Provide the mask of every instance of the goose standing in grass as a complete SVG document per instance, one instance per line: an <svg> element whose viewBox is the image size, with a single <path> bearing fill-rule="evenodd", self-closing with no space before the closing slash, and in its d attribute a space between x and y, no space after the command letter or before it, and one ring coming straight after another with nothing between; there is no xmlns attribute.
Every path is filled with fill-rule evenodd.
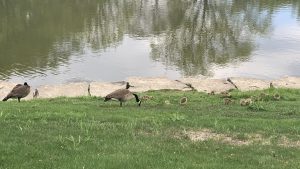
<svg viewBox="0 0 300 169"><path fill-rule="evenodd" d="M4 101L6 101L11 98L17 98L19 103L20 101L20 99L26 97L30 92L30 87L27 83L26 81L23 85L21 84L17 84L11 91L3 100Z"/></svg>
<svg viewBox="0 0 300 169"><path fill-rule="evenodd" d="M111 93L106 96L104 102L108 101L112 99L115 99L119 101L120 102L120 106L122 106L122 103L132 99L135 98L137 103L138 103L138 107L139 106L141 105L141 101L138 96L137 94L133 93L127 89L131 88L129 87L134 87L132 86L127 82L126 85L126 89L119 89Z"/></svg>

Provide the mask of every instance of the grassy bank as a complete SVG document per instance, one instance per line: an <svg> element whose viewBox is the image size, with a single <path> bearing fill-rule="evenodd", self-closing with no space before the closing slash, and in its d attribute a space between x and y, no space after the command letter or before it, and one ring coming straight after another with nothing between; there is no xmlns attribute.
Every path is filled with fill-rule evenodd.
<svg viewBox="0 0 300 169"><path fill-rule="evenodd" d="M0 103L0 168L16 169L25 168L31 169L36 168L83 168L87 169L102 168L206 168L300 168L300 90L272 89L263 91L245 92L232 91L231 95L235 103L225 105L219 95L208 95L203 93L193 92L164 91L148 92L142 94L153 96L153 100L148 100L138 107L133 100L120 107L118 102L104 102L95 97L71 98L61 98L18 102L14 101ZM253 96L258 100L249 106L240 106L239 102L240 98L247 98ZM179 105L179 99L185 95L188 99L187 105ZM280 98L273 98L274 94L279 94Z"/></svg>

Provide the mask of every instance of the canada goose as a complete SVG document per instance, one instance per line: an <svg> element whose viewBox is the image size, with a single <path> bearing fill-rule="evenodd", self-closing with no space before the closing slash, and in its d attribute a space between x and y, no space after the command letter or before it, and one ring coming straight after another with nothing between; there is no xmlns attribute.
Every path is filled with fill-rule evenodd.
<svg viewBox="0 0 300 169"><path fill-rule="evenodd" d="M129 84L127 86L126 84L126 89L119 89L111 93L106 96L104 102L108 101L112 99L115 99L119 101L120 102L120 106L122 106L122 103L127 101L135 97L136 101L138 104L139 107L141 105L141 101L138 96L138 95L131 92L127 89Z"/></svg>
<svg viewBox="0 0 300 169"><path fill-rule="evenodd" d="M188 100L187 97L183 97L181 98L179 103L182 105L186 105Z"/></svg>
<svg viewBox="0 0 300 169"><path fill-rule="evenodd" d="M11 91L3 100L4 101L6 101L11 98L17 98L19 103L20 101L20 99L26 97L30 92L30 87L27 83L26 81L23 85L21 84L17 84Z"/></svg>

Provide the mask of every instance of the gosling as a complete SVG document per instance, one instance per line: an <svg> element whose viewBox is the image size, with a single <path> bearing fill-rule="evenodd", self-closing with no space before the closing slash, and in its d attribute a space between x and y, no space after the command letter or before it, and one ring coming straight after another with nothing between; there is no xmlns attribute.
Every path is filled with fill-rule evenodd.
<svg viewBox="0 0 300 169"><path fill-rule="evenodd" d="M23 85L21 84L17 84L11 91L2 101L6 101L11 98L17 98L19 103L22 97L23 98L27 96L30 92L30 87L27 83L26 81Z"/></svg>
<svg viewBox="0 0 300 169"><path fill-rule="evenodd" d="M188 100L187 97L182 97L179 102L180 105L186 105Z"/></svg>

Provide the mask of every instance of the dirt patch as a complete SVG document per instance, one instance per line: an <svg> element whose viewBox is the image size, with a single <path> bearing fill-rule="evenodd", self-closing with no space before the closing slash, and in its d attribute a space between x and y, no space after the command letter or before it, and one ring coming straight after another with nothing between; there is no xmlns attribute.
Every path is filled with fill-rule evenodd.
<svg viewBox="0 0 300 169"><path fill-rule="evenodd" d="M289 147L300 148L300 140L294 141L291 140L285 136L282 136L279 141L278 145L284 147Z"/></svg>
<svg viewBox="0 0 300 169"><path fill-rule="evenodd" d="M250 145L256 143L256 144L267 145L272 145L271 139L272 137L267 138L262 136L261 134L243 134L241 137L239 134L235 134L229 135L228 134L216 133L212 131L209 129L200 129L202 130L194 131L187 131L183 133L182 137L188 138L189 139L195 142L202 141L206 141L210 140L236 146ZM300 140L292 140L288 138L285 136L281 136L277 143L277 146L285 147L300 148ZM178 134L177 136L174 138L178 138Z"/></svg>
<svg viewBox="0 0 300 169"><path fill-rule="evenodd" d="M237 145L239 146L244 145L248 145L252 143L252 141L250 140L239 139L229 136L225 134L215 133L208 129L203 129L199 131L192 131L186 132L187 137L191 140L194 141L204 141L211 140L220 142L232 145Z"/></svg>

